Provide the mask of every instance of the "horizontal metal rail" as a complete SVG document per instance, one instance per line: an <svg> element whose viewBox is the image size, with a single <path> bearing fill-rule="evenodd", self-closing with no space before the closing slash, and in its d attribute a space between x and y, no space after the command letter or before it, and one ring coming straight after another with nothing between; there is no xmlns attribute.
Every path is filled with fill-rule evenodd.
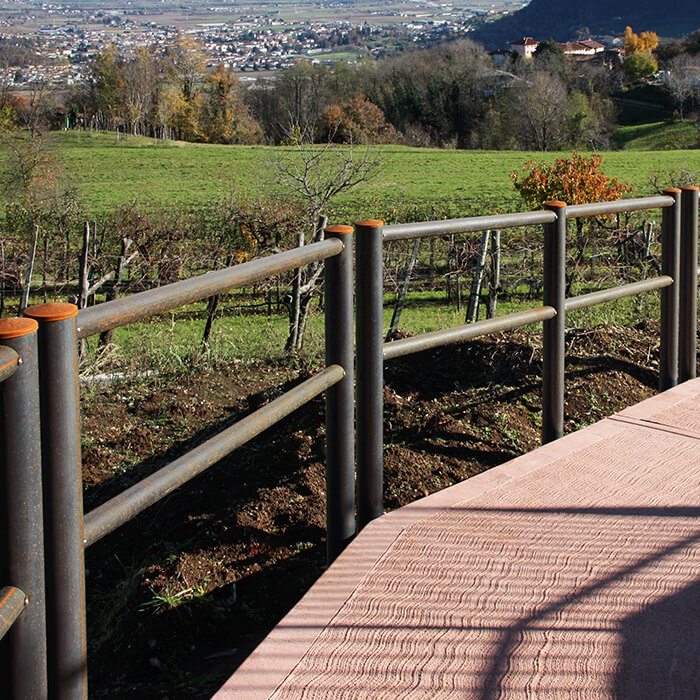
<svg viewBox="0 0 700 700"><path fill-rule="evenodd" d="M551 319L557 314L552 307L546 306L537 309L514 313L470 324L420 335L383 344L383 358L387 360L446 345L461 342L485 335L510 330L533 323ZM570 298L565 301L565 308L567 312L666 287L673 284L673 279L667 275L590 293Z"/></svg>
<svg viewBox="0 0 700 700"><path fill-rule="evenodd" d="M0 346L0 382L4 381L14 374L18 368L19 364L19 355L12 348L5 346Z"/></svg>
<svg viewBox="0 0 700 700"><path fill-rule="evenodd" d="M568 206L566 211L567 219L587 216L602 215L625 212L667 207L673 206L675 201L672 196L659 196L640 198L624 199L607 202L601 202Z"/></svg>
<svg viewBox="0 0 700 700"><path fill-rule="evenodd" d="M172 310L180 306L259 281L308 264L338 255L344 248L342 241L337 238L330 238L306 246L208 273L104 303L81 310L78 315L77 326L78 337L83 338L161 313Z"/></svg>
<svg viewBox="0 0 700 700"><path fill-rule="evenodd" d="M248 441L266 430L343 379L346 371L338 365L331 365L312 377L172 462L85 515L84 524L84 543L86 547L91 545L217 462Z"/></svg>
<svg viewBox="0 0 700 700"><path fill-rule="evenodd" d="M556 316L556 310L550 306L544 306L539 308L510 314L456 327L424 334L387 343L383 347L383 359L387 360L446 345L461 342L485 335L510 330L534 323L550 319Z"/></svg>
<svg viewBox="0 0 700 700"><path fill-rule="evenodd" d="M565 309L567 312L627 297L646 292L667 287L673 284L673 278L665 275L654 278L607 289L601 290L570 298L565 300Z"/></svg>
<svg viewBox="0 0 700 700"><path fill-rule="evenodd" d="M8 586L0 589L0 640L4 637L25 608L27 603L27 598L23 591L16 587Z"/></svg>
<svg viewBox="0 0 700 700"><path fill-rule="evenodd" d="M539 224L551 223L556 220L556 215L550 211L537 211L530 212L483 216L415 223L390 225L382 227L384 242L462 233L475 232L493 229L500 229Z"/></svg>
<svg viewBox="0 0 700 700"><path fill-rule="evenodd" d="M483 216L425 222L390 225L383 227L383 241L403 240L460 233L477 232L492 229L499 229L549 223L553 223L556 217L550 210ZM674 198L667 196L653 196L655 197L637 198L568 206L566 212L567 218L572 218L674 206Z"/></svg>

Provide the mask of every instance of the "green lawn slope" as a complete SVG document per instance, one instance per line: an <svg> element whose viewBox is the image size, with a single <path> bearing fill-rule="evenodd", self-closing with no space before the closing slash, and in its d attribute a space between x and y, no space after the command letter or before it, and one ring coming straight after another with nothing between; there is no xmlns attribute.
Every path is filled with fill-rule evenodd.
<svg viewBox="0 0 700 700"><path fill-rule="evenodd" d="M651 122L624 126L620 127L615 135L616 145L625 150L657 151L698 148L700 141L700 129L697 124L686 122L669 123L662 121Z"/></svg>
<svg viewBox="0 0 700 700"><path fill-rule="evenodd" d="M205 145L176 142L156 143L151 139L75 132L57 132L53 138L60 171L65 181L74 185L88 210L96 216L106 214L120 204L136 200L146 205L165 206L196 206L234 191L251 195L261 191L274 192L275 163L285 154L282 147ZM370 181L339 197L331 213L336 220L351 221L366 217L388 218L414 202L429 203L440 213L451 216L489 210L516 210L522 206L512 187L511 171L521 171L524 162L534 159L550 162L563 153L490 152L425 149L382 145L373 151L381 167ZM603 169L607 174L634 185L639 195L653 192L652 179L669 185L673 174L684 170L700 174L700 150L667 150L659 152L625 150L603 153ZM625 133L626 146L653 138L652 125L644 125Z"/></svg>

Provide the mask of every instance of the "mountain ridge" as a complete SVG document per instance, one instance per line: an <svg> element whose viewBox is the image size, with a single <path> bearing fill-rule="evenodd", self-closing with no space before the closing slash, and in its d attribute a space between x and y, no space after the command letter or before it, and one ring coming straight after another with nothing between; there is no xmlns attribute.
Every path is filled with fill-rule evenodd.
<svg viewBox="0 0 700 700"><path fill-rule="evenodd" d="M528 35L539 40L551 39L565 41L579 38L583 35L599 36L609 34L621 36L628 24L637 32L651 30L663 37L680 37L688 34L700 27L700 2L694 3L683 0L590 0L565 4L555 0L532 0L529 4L511 15L484 26L473 33L472 38L489 49L504 48L511 42Z"/></svg>

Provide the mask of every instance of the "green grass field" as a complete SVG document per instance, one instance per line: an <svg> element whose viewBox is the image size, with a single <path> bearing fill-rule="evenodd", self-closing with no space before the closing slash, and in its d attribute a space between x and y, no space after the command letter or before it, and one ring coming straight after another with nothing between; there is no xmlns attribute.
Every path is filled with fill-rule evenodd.
<svg viewBox="0 0 700 700"><path fill-rule="evenodd" d="M146 204L162 206L182 205L195 206L234 191L252 193L263 190L274 191L275 162L285 150L281 147L212 145L171 142L155 144L152 139L122 136L118 142L115 134L94 134L73 132L56 132L54 136L60 166L67 182L74 183L88 210L95 216L106 214L119 204L136 200ZM414 201L431 203L451 216L497 209L514 211L524 207L513 189L510 173L532 159L550 162L562 153L491 152L424 149L395 146L379 146L374 150L382 167L372 180L339 197L330 213L335 222L350 222L368 217L392 219L394 210ZM656 175L659 183L670 183L671 173L685 169L694 173L700 173L700 150L671 150L660 152L630 151L606 152L603 157L603 168L607 174L634 185L639 195L652 193L651 178Z"/></svg>
<svg viewBox="0 0 700 700"><path fill-rule="evenodd" d="M697 148L700 143L700 131L697 125L686 122L678 122L670 124L662 121L655 121L619 127L614 139L618 146L626 150L649 151L656 151Z"/></svg>
<svg viewBox="0 0 700 700"><path fill-rule="evenodd" d="M258 146L216 146L170 142L156 145L149 139L100 134L61 132L55 134L56 150L66 181L75 185L88 210L96 217L109 214L118 204L137 200L146 205L171 206L197 206L234 190L250 195L265 189L274 192L272 173L283 149ZM551 161L561 154L461 151L384 146L375 149L382 166L377 176L339 199L330 213L331 221L347 223L370 217L394 221L416 202L424 213L434 205L437 217L525 209L513 188L510 173L532 159ZM121 360L105 362L105 367L141 368L154 366L173 371L200 361L204 309L190 307L181 313L117 330L114 338ZM211 358L254 358L273 361L280 359L287 329L286 317L274 314L269 318L222 309L222 315L216 322L211 344ZM659 183L670 183L672 173L683 169L700 174L700 149L658 152L622 151L604 153L603 166L606 173L637 186L636 194L652 193L651 178L656 176ZM445 304L443 290L410 293L400 326L413 334L463 324L465 310L458 312L454 304ZM658 295L649 295L643 302L625 301L574 314L571 323L587 325L625 322L658 312ZM319 358L322 346L322 320L317 316L311 319L303 360ZM498 315L531 307L530 300L500 299ZM385 329L391 317L394 295L386 294ZM99 372L100 361L85 370ZM639 302L646 308L640 315Z"/></svg>

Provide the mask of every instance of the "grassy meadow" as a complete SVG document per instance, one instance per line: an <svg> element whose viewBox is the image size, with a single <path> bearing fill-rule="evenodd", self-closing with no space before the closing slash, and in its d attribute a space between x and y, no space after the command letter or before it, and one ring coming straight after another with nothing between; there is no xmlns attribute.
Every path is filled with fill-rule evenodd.
<svg viewBox="0 0 700 700"><path fill-rule="evenodd" d="M671 124L661 121L651 121L643 123L621 126L615 136L615 141L618 146L625 150L652 151L659 151L683 149L690 149L697 146L700 138L700 131L697 125L689 122L678 122Z"/></svg>
<svg viewBox="0 0 700 700"><path fill-rule="evenodd" d="M87 211L96 218L109 215L118 205L134 201L160 207L200 205L233 192L254 196L256 192L275 193L275 163L287 150L281 147L208 145L177 142L154 143L152 139L73 131L53 134L59 169L66 182L73 184ZM525 208L512 186L511 171L521 171L523 164L533 159L551 162L564 153L482 152L383 146L373 149L381 167L370 181L339 197L329 212L332 223L348 223L369 217L394 222L415 203L423 217L434 207L436 218L503 211L517 211ZM203 304L117 330L114 339L118 357L93 355L87 373L111 367L137 370L155 366L167 371L178 371L202 360L245 358L273 361L281 357L288 324L284 313L274 313L269 317L240 310L250 301L234 292L222 305L207 353L202 354L201 338L204 325ZM657 151L623 150L603 153L603 171L634 186L638 195L654 193L653 180L664 186L682 171L700 173L700 150L675 150ZM400 323L401 328L414 334L462 324L466 310L446 301L444 282L439 274L433 291L411 291ZM599 323L629 323L647 315L658 317L658 294L651 294L637 300L631 299L572 314L570 322L575 325L595 325ZM322 316L316 314L310 320L305 351L299 359L312 362L322 354ZM533 307L537 302L517 294L499 299L498 315ZM628 128L626 135L628 148L649 137L654 125L646 124ZM389 326L395 295L387 288L384 327ZM468 272L462 280L465 287L471 280ZM467 303L468 289L463 288L463 304ZM577 292L589 291L584 285Z"/></svg>
<svg viewBox="0 0 700 700"><path fill-rule="evenodd" d="M75 185L88 210L96 216L108 213L119 204L136 200L157 206L196 205L236 191L250 194L263 190L275 192L275 161L284 155L284 147L206 145L177 142L156 143L151 139L110 134L71 131L54 134L60 170L67 181ZM350 222L368 217L391 219L397 204L432 202L450 215L485 213L491 210L517 210L524 208L513 188L510 173L521 170L524 163L533 159L551 162L563 153L535 153L504 151L465 151L386 146L373 149L380 168L371 180L340 196L334 204L330 213L335 223ZM634 186L640 195L652 193L651 179L669 185L673 174L683 170L700 173L700 150L669 150L657 152L624 150L605 152L602 169L609 175Z"/></svg>

